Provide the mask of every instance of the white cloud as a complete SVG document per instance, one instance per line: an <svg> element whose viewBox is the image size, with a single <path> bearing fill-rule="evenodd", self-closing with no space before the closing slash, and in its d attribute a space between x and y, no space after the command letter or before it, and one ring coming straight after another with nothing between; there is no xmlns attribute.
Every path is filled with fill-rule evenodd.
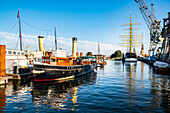
<svg viewBox="0 0 170 113"><path fill-rule="evenodd" d="M14 49L19 49L19 40L18 34L10 33L2 40L1 39L8 33L4 32L0 32L0 42L1 46L3 44L7 45L7 48ZM94 42L81 40L78 39L77 45L78 43L78 49L77 47L78 52L83 52L85 54L90 51L94 54L98 54L98 42ZM23 46L24 50L26 45L30 45L33 49L34 51L37 50L38 50L38 36L33 35L29 35L23 34L22 35ZM58 43L58 47L64 49L62 50L66 50L68 55L70 55L72 52L72 39L70 38L58 37L57 39ZM99 43L100 47L100 54L110 55L114 53L114 51L118 50L119 49L117 48L122 49L121 47L111 44L101 43L101 42ZM46 37L48 38L44 38L44 42L46 50L47 49L54 49L54 44L55 44L54 40L54 36L49 35L49 36Z"/></svg>

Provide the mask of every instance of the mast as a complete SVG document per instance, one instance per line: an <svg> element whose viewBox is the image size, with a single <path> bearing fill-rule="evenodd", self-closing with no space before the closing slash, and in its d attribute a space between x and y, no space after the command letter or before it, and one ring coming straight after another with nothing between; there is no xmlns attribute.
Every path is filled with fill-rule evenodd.
<svg viewBox="0 0 170 113"><path fill-rule="evenodd" d="M56 32L56 27L54 27L55 40L55 48L57 51L57 45Z"/></svg>
<svg viewBox="0 0 170 113"><path fill-rule="evenodd" d="M130 13L130 17L129 17L125 19L129 19L130 22L128 23L123 24L122 26L127 26L129 27L122 30L127 30L129 31L124 33L128 33L124 35L120 35L121 41L123 41L123 43L120 43L118 44L124 47L127 47L129 52L132 53L133 51L133 47L140 47L141 49L141 41L140 43L141 39L138 37L142 37L142 35L140 34L134 34L139 32L136 31L135 33L135 30L140 30L137 28L133 26L138 25L140 25L140 23L136 22L132 22L132 18L136 18L137 17L132 17L132 13Z"/></svg>
<svg viewBox="0 0 170 113"><path fill-rule="evenodd" d="M132 48L132 21L131 12L130 15L130 53L134 52L133 51Z"/></svg>
<svg viewBox="0 0 170 113"><path fill-rule="evenodd" d="M100 49L99 42L98 40L98 62L99 60L100 56L99 58L100 53Z"/></svg>
<svg viewBox="0 0 170 113"><path fill-rule="evenodd" d="M17 17L19 20L19 31L20 43L20 48L22 51L22 40L21 29L20 16L19 11L18 9L18 13Z"/></svg>

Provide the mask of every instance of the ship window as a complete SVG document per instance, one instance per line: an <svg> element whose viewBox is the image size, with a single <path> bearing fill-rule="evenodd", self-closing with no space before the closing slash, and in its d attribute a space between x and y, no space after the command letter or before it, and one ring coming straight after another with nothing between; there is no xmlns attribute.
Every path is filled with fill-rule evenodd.
<svg viewBox="0 0 170 113"><path fill-rule="evenodd" d="M13 55L16 55L16 52L13 52Z"/></svg>
<svg viewBox="0 0 170 113"><path fill-rule="evenodd" d="M46 59L43 59L43 62L46 62Z"/></svg>
<svg viewBox="0 0 170 113"><path fill-rule="evenodd" d="M22 52L21 55L24 55L24 52Z"/></svg>
<svg viewBox="0 0 170 113"><path fill-rule="evenodd" d="M17 55L20 55L20 52L17 52Z"/></svg>
<svg viewBox="0 0 170 113"><path fill-rule="evenodd" d="M58 58L57 61L58 63Z"/></svg>
<svg viewBox="0 0 170 113"><path fill-rule="evenodd" d="M47 62L50 62L50 59L48 57Z"/></svg>
<svg viewBox="0 0 170 113"><path fill-rule="evenodd" d="M52 62L55 62L55 59L51 59Z"/></svg>
<svg viewBox="0 0 170 113"><path fill-rule="evenodd" d="M8 51L8 54L11 55L13 53L10 51Z"/></svg>

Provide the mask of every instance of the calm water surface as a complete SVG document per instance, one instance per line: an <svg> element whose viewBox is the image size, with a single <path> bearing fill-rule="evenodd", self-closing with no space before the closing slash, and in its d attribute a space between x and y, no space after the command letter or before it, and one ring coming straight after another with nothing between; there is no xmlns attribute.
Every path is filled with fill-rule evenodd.
<svg viewBox="0 0 170 113"><path fill-rule="evenodd" d="M152 67L146 64L140 62L134 63L128 63L122 64L122 62L116 61L107 61L107 65L102 69L98 68L97 73L93 73L77 78L66 81L62 81L51 83L46 83L36 84L31 81L10 81L7 87L1 86L0 91L0 112L63 112L90 112L95 113L114 112L170 112L170 76L161 74L158 74L154 72Z"/></svg>

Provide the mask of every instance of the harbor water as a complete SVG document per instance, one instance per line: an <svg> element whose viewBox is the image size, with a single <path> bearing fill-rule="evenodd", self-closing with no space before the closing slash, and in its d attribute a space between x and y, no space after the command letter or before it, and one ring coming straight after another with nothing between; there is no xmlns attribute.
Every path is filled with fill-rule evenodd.
<svg viewBox="0 0 170 113"><path fill-rule="evenodd" d="M46 83L35 83L31 80L14 81L10 81L6 86L0 86L0 112L21 112L25 113L36 112L79 112L84 113L88 112L92 113L119 112L170 112L170 76L167 74L159 74L153 71L153 67L139 61L136 63L124 63L124 64L120 61L107 61L107 65L102 68L97 68L96 71L98 73L92 73L76 78L65 81L61 81Z"/></svg>

